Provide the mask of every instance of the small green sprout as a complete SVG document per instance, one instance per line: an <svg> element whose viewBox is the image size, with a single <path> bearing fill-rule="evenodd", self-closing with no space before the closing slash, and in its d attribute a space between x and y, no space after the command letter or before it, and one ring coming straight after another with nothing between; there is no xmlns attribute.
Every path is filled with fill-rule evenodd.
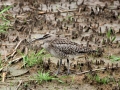
<svg viewBox="0 0 120 90"><path fill-rule="evenodd" d="M112 35L112 31L111 27L109 31L108 29L108 32L106 34L107 40L109 43L113 43L114 40L115 42L116 36L114 35Z"/></svg>
<svg viewBox="0 0 120 90"><path fill-rule="evenodd" d="M45 57L44 53L43 55L44 49L43 49L41 50L37 53L35 55L35 52L32 52L27 55L23 55L23 62L24 66L29 67L31 67L37 64L41 64L43 61L43 57Z"/></svg>
<svg viewBox="0 0 120 90"><path fill-rule="evenodd" d="M98 75L93 76L91 75L87 75L89 79L96 81L98 83L102 84L106 84L110 82L110 79L107 77L100 78L100 76Z"/></svg>
<svg viewBox="0 0 120 90"><path fill-rule="evenodd" d="M0 21L1 19L0 28L0 33L5 33L8 28L9 28L10 22L10 21L6 19L6 16L9 15L4 13L6 12L13 6L4 6L3 10L1 11L0 12Z"/></svg>
<svg viewBox="0 0 120 90"><path fill-rule="evenodd" d="M40 84L45 81L46 82L53 80L56 80L62 83L64 82L60 80L57 78L52 77L54 76L50 76L49 72L45 72L41 71L42 72L39 71L37 75L34 77L36 81Z"/></svg>
<svg viewBox="0 0 120 90"><path fill-rule="evenodd" d="M120 57L114 55L110 55L112 56L109 56L109 58L112 62L119 61L120 61Z"/></svg>

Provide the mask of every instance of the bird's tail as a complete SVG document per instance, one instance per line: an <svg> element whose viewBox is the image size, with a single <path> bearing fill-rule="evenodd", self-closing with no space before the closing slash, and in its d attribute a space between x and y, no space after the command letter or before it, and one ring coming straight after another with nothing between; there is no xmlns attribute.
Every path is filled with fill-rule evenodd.
<svg viewBox="0 0 120 90"><path fill-rule="evenodd" d="M92 53L96 53L98 51L96 50L91 49L93 48L87 47L81 47L83 48L79 48L79 53L90 53L88 54Z"/></svg>
<svg viewBox="0 0 120 90"><path fill-rule="evenodd" d="M91 48L88 48L88 52L86 53L96 53L98 51Z"/></svg>

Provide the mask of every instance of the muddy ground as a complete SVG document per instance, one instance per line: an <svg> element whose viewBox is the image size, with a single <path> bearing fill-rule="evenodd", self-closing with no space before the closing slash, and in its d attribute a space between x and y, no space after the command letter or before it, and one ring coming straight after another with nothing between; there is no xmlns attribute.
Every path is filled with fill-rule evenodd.
<svg viewBox="0 0 120 90"><path fill-rule="evenodd" d="M0 10L4 9L4 5L13 6L4 14L7 14L6 18L10 21L9 27L5 33L0 33L0 55L1 53L0 61L1 59L0 66L0 90L120 90L120 31L120 0L83 0L85 1L79 0L14 0L1 0L0 5ZM64 82L61 83L56 80L46 82L42 82L40 85L37 81L31 79L38 71L44 70L46 72L50 72L50 76L54 76L54 74L57 69L57 63L58 59L54 57L44 57L42 65L37 64L31 67L23 67L23 58L20 52L26 55L30 52L33 51L37 52L41 50L41 42L31 43L33 44L27 44L35 38L41 37L44 33L55 33L61 37L64 37L69 39L80 44L86 45L99 51L92 55L88 55L88 63L85 62L85 58L80 56L76 57L70 62L71 68L71 74L66 76L66 60L64 60L65 64L63 62L61 73L57 77ZM104 83L103 78L108 76L108 81ZM100 80L94 79L97 75L101 78ZM46 52L42 54L49 53ZM0 23L3 23L2 20Z"/></svg>

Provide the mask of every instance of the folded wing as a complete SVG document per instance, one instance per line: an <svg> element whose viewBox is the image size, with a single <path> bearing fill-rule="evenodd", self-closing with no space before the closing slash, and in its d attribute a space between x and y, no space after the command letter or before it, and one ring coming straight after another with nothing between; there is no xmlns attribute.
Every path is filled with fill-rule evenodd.
<svg viewBox="0 0 120 90"><path fill-rule="evenodd" d="M60 50L60 51L65 53L66 54L73 54L73 55L77 54L88 53L94 51L92 50L88 47L83 46L69 40L65 39L56 39L51 42L52 47Z"/></svg>

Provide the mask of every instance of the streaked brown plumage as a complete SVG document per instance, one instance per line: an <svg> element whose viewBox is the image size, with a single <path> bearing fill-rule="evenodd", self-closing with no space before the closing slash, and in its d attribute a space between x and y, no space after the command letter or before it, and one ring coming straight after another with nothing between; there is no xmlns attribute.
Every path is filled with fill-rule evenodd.
<svg viewBox="0 0 120 90"><path fill-rule="evenodd" d="M58 70L56 74L58 74L60 69L60 67L62 63L62 59L67 59L68 67L68 75L69 73L69 57L73 55L77 55L85 53L95 52L96 51L91 49L91 48L80 45L77 43L71 41L67 39L63 38L56 37L48 34L45 35L41 38L36 39L33 41L44 39L44 43L43 43L42 47L45 49L55 57L59 58L60 60L60 62Z"/></svg>
<svg viewBox="0 0 120 90"><path fill-rule="evenodd" d="M83 46L71 41L67 39L56 38L52 40L48 40L43 43L48 43L49 44L46 48L43 44L43 46L46 50L50 52L51 49L54 49L56 53L60 53L60 51L62 55L58 55L58 58L65 59L63 58L68 58L70 54L71 55L78 55L79 54L92 52L95 50L92 50L88 47ZM56 57L55 54L54 56Z"/></svg>

